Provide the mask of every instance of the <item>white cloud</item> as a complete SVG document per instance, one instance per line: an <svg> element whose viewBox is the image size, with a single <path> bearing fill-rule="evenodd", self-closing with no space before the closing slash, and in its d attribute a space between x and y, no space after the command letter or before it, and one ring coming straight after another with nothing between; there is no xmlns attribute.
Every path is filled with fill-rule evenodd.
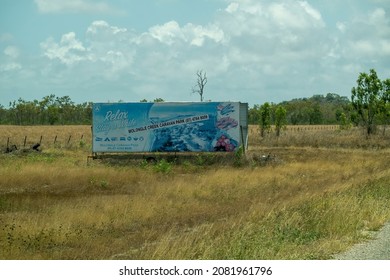
<svg viewBox="0 0 390 280"><path fill-rule="evenodd" d="M11 45L4 48L3 55L4 53L3 59L0 60L0 72L8 72L17 71L22 69L22 64L17 60L19 60L20 52L18 47Z"/></svg>
<svg viewBox="0 0 390 280"><path fill-rule="evenodd" d="M190 37L191 45L194 45L199 47L203 46L204 43L206 39L210 39L216 43L222 43L226 41L225 35L223 30L218 26L214 24L205 27L201 26L200 25L196 26L192 24L187 24L184 29L184 32Z"/></svg>
<svg viewBox="0 0 390 280"><path fill-rule="evenodd" d="M320 12L313 8L308 2L304 1L300 1L299 3L306 13L312 17L315 20L319 23L323 24L322 16Z"/></svg>
<svg viewBox="0 0 390 280"><path fill-rule="evenodd" d="M151 27L147 34L156 39L160 42L169 45L173 44L181 41L195 46L202 47L206 39L212 40L216 43L220 43L224 41L224 32L216 25L210 25L205 27L198 25L194 25L190 23L185 25L184 27L180 27L176 21L171 21L164 24Z"/></svg>
<svg viewBox="0 0 390 280"><path fill-rule="evenodd" d="M120 28L116 26L111 26L105 21L95 21L87 28L86 37L86 42L88 46L88 53L89 57L92 61L103 60L109 61L105 57L109 52L113 53L119 51L125 53L130 53L132 45L136 39L136 36L125 28Z"/></svg>
<svg viewBox="0 0 390 280"><path fill-rule="evenodd" d="M374 24L386 22L387 21L386 17L386 13L384 9L380 8L376 8L370 15L369 13L369 22Z"/></svg>
<svg viewBox="0 0 390 280"><path fill-rule="evenodd" d="M121 39L114 37L119 34L119 28L113 26L109 26L106 22L100 21L92 23L90 27L87 30L87 37L88 47L85 47L83 43L77 38L75 32L70 32L62 36L58 44L52 37L40 44L45 56L52 60L58 59L62 63L70 66L82 61L95 61L100 60L100 61L113 63L114 61L118 62L118 57L124 57L120 50L121 46L120 45ZM124 33L127 30L123 29Z"/></svg>
<svg viewBox="0 0 390 280"><path fill-rule="evenodd" d="M242 0L238 2L232 2L225 10L226 15L222 14L220 17L221 24L230 31L229 33L233 35L240 35L243 33L251 34L253 35L266 33L270 34L274 31L279 32L282 30L288 30L320 28L325 27L320 12L313 8L310 4L305 1L290 1L292 0L282 1L263 2L248 0L244 1Z"/></svg>
<svg viewBox="0 0 390 280"><path fill-rule="evenodd" d="M118 14L122 14L123 12L115 8L104 2L99 2L87 0L34 0L40 13L62 13L66 12L77 13L99 13Z"/></svg>
<svg viewBox="0 0 390 280"><path fill-rule="evenodd" d="M114 26L110 26L106 21L100 20L98 21L94 21L87 29L87 33L92 34L98 34L99 32L99 36L105 35L112 36L110 35L115 35L119 33L123 33L127 32L127 29L125 28L121 28Z"/></svg>
<svg viewBox="0 0 390 280"><path fill-rule="evenodd" d="M149 29L149 32L150 36L156 39L161 42L166 44L171 45L178 39L185 40L184 35L179 25L176 21L171 21L161 25L154 26Z"/></svg>
<svg viewBox="0 0 390 280"><path fill-rule="evenodd" d="M16 71L22 69L22 68L21 64L15 62L11 62L9 63L3 64L5 65L0 64L0 72Z"/></svg>
<svg viewBox="0 0 390 280"><path fill-rule="evenodd" d="M337 29L341 32L343 33L346 32L346 28L347 28L345 23L341 22L337 22L336 25Z"/></svg>
<svg viewBox="0 0 390 280"><path fill-rule="evenodd" d="M85 43L78 39L74 31L63 35L60 41L56 42L52 37L40 44L44 54L53 64L59 63L69 67L77 65L77 68L71 67L75 71L83 71L83 76L90 77L87 68L93 69L93 76L102 78L111 81L121 79L135 79L139 82L152 83L172 83L178 80L180 76L193 75L198 68L212 67L215 72L224 71L229 67L229 59L218 51L219 46L223 46L225 40L223 31L216 24L209 24L208 26L194 25L190 23L182 27L175 20L164 24L151 27L148 32L139 34L120 27L111 25L105 21L94 21L87 29ZM212 51L206 51L207 47Z"/></svg>
<svg viewBox="0 0 390 280"><path fill-rule="evenodd" d="M44 68L43 73L50 75L54 68L58 75L79 75L78 79L95 79L99 77L104 80L113 81L121 78L131 72L131 68L135 54L135 42L134 35L125 28L121 28L109 25L106 21L94 21L87 29L85 43L78 39L74 32L70 32L62 36L60 41L56 42L53 38L49 38L41 43L41 48L45 57L49 58L49 62ZM68 72L60 65L64 65L72 69L72 72Z"/></svg>
<svg viewBox="0 0 390 280"><path fill-rule="evenodd" d="M79 79L97 77L109 81L120 80L133 81L132 87L142 89L160 88L164 93L169 87L182 91L189 92L197 70L204 69L210 78L209 86L224 91L232 86L232 81L239 81L242 89L249 88L266 87L271 83L268 77L282 76L287 86L292 71L299 73L303 67L301 62L307 59L326 57L330 50L323 46L319 47L320 42L326 42L326 38L322 38L324 24L320 13L305 2L288 1L284 4L272 2L268 4L250 0L241 0L228 5L227 9L220 12L216 20L203 25L188 23L182 26L177 21L171 21L150 27L147 32L139 34L122 27L113 26L105 21L95 21L87 28L85 43L77 38L75 33L64 34L58 43L51 37L41 44L44 54L53 63L60 63L68 67L78 65L73 71L80 71ZM64 75L72 75L68 72L63 72ZM143 84L150 84L146 88Z"/></svg>
<svg viewBox="0 0 390 280"><path fill-rule="evenodd" d="M325 26L321 14L306 2L288 1L283 1L261 2L248 0L246 1L241 1L237 4L231 4L225 14L221 14L219 18L219 26L230 40L229 44L231 51L231 59L239 65L249 67L260 68L256 71L263 71L270 73L270 66L258 67L263 63L273 63L283 67L278 67L278 73L281 73L282 69L288 72L291 67L291 63L315 56L319 58L326 55L328 46Z"/></svg>
<svg viewBox="0 0 390 280"><path fill-rule="evenodd" d="M324 93L332 91L348 95L350 91L348 80L355 82L358 71L366 71L366 65L390 65L390 28L389 19L385 9L377 8L351 19L341 18L327 26L324 21L325 16L308 1L281 0L273 1L238 0L226 3L226 9L221 9L212 21L201 24L188 23L180 24L174 20L152 26L145 33L137 33L128 26L115 26L106 21L94 21L86 29L85 37L71 32L62 35L60 39L49 38L40 44L45 60L40 74L49 81L58 85L72 79L72 84L65 85L81 88L89 86L100 92L104 90L133 93L116 98L127 100L163 98L167 100L197 100L196 96L190 97L190 90L194 83L196 70L202 69L206 71L209 78L207 99L236 99L258 103L264 101L286 99L308 95ZM3 51L3 56L10 60L2 64L2 71L18 69L17 59L18 52L11 48Z"/></svg>
<svg viewBox="0 0 390 280"><path fill-rule="evenodd" d="M349 58L364 61L377 61L380 57L383 64L390 63L389 53L390 39L390 20L385 10L381 8L377 8L372 11L369 11L365 17L360 17L347 24L343 24L341 29L345 35L339 38L343 41L342 46L342 51L345 56Z"/></svg>
<svg viewBox="0 0 390 280"><path fill-rule="evenodd" d="M88 27L86 35L88 49L88 59L93 63L102 63L102 69L98 68L98 71L111 80L116 79L126 73L131 72L134 59L136 52L136 45L137 37L133 32L126 29L111 25L105 21L95 21Z"/></svg>
<svg viewBox="0 0 390 280"><path fill-rule="evenodd" d="M232 3L231 2L225 10L227 12L231 14L237 11L239 7L239 4L235 2Z"/></svg>
<svg viewBox="0 0 390 280"><path fill-rule="evenodd" d="M19 57L19 49L17 47L13 46L7 46L4 51L4 54L11 58L15 59Z"/></svg>
<svg viewBox="0 0 390 280"><path fill-rule="evenodd" d="M41 47L44 51L44 55L51 59L51 60L56 59L60 60L63 63L67 65L72 65L76 63L85 59L84 55L86 50L82 43L76 39L76 35L73 31L63 35L61 39L60 43L56 43L53 38L48 38L45 42L41 43Z"/></svg>
<svg viewBox="0 0 390 280"><path fill-rule="evenodd" d="M324 23L321 16L320 12L316 10L305 1L294 2L286 1L282 3L275 3L270 5L269 10L272 18L277 24L283 28L296 29L308 29L313 28L324 27Z"/></svg>

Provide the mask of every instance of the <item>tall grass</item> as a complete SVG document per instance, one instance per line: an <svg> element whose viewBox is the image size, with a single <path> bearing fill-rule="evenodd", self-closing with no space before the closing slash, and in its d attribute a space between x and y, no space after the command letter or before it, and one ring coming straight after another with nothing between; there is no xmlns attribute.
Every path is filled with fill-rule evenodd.
<svg viewBox="0 0 390 280"><path fill-rule="evenodd" d="M390 217L390 190L388 186L390 179L390 149L370 150L321 147L273 147L257 145L248 152L248 163L240 166L216 164L201 167L197 160L179 165L162 161L153 166L135 162L131 165L98 162L86 163L87 150L49 148L42 152L19 155L9 154L0 154L0 259L326 259L367 237L367 232L379 229ZM272 153L277 161L264 165L252 160L252 156Z"/></svg>
<svg viewBox="0 0 390 280"><path fill-rule="evenodd" d="M249 145L259 145L269 147L315 147L336 148L381 149L389 147L390 139L390 133L382 128L378 129L378 133L367 137L365 129L355 127L345 130L340 129L338 126L331 125L315 126L288 126L286 130L282 131L280 136L276 137L275 132L271 132L264 137L263 138L259 136L260 134L258 126L250 126L249 141Z"/></svg>
<svg viewBox="0 0 390 280"><path fill-rule="evenodd" d="M91 127L86 125L49 126L26 126L2 125L0 128L0 150L4 151L7 145L16 145L19 149L28 148L34 144L39 143L46 149L55 147L56 148L78 148L82 147L87 149L91 147Z"/></svg>

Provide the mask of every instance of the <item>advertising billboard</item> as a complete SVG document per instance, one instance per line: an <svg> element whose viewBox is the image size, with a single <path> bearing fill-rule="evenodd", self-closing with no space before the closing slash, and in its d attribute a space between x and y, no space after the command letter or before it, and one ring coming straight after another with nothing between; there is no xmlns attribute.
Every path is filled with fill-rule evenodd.
<svg viewBox="0 0 390 280"><path fill-rule="evenodd" d="M94 103L93 108L93 152L212 152L216 151L227 152L235 151L241 144L243 139L240 124L240 102L203 102L173 103L169 102L155 103L144 103Z"/></svg>

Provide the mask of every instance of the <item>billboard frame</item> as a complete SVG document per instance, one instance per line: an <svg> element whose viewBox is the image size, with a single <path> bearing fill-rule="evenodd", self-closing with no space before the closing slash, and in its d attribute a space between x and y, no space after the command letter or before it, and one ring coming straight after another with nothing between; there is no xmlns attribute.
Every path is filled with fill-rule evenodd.
<svg viewBox="0 0 390 280"><path fill-rule="evenodd" d="M226 152L235 152L241 147L245 153L248 146L248 103L222 101L224 102L172 102L150 103L146 102L126 103L94 103L92 111L92 152L93 156L112 154L137 155L135 154L149 155L169 153L169 154ZM157 142L167 141L162 146ZM174 140L160 140L165 137ZM191 137L183 137L191 132Z"/></svg>

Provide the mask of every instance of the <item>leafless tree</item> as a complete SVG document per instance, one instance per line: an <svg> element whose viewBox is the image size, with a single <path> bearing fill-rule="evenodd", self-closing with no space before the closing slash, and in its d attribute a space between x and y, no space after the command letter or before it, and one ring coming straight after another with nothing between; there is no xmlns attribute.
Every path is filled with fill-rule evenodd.
<svg viewBox="0 0 390 280"><path fill-rule="evenodd" d="M197 81L196 85L192 88L192 93L196 93L199 94L200 98L200 101L203 102L203 100L204 88L207 83L207 79L206 72L205 72L202 70L198 70L196 74L197 76Z"/></svg>

